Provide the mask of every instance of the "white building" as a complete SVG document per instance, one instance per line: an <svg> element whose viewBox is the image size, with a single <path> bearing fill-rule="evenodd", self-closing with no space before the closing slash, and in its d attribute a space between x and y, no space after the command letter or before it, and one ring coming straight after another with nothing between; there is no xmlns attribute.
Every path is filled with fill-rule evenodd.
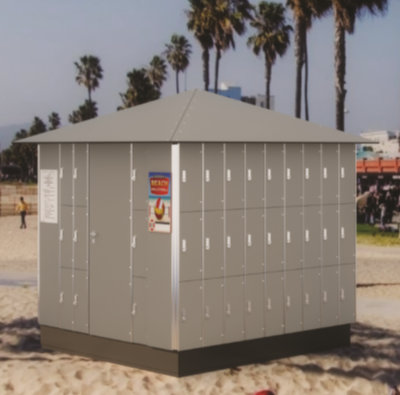
<svg viewBox="0 0 400 395"><path fill-rule="evenodd" d="M376 144L362 144L362 150L367 151L371 151L378 154L383 157L400 157L400 131L395 131L383 130L381 131L371 131L360 133L360 136L378 143Z"/></svg>

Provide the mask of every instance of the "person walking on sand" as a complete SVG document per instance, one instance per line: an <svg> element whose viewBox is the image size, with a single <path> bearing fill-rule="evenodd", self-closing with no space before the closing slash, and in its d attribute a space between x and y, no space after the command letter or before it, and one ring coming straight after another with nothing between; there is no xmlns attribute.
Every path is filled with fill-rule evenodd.
<svg viewBox="0 0 400 395"><path fill-rule="evenodd" d="M28 206L24 200L24 199L21 195L20 200L21 201L17 204L16 211L17 212L19 213L21 218L21 222L20 229L25 229L27 228L25 220L26 214L27 214Z"/></svg>

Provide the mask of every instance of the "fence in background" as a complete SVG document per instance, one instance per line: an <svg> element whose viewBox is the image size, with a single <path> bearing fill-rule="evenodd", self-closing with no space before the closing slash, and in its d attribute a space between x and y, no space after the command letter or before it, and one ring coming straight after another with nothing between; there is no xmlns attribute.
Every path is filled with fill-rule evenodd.
<svg viewBox="0 0 400 395"><path fill-rule="evenodd" d="M37 214L37 185L0 185L0 216L14 215L16 214L15 210L19 200L22 195L25 201L28 205L28 214Z"/></svg>

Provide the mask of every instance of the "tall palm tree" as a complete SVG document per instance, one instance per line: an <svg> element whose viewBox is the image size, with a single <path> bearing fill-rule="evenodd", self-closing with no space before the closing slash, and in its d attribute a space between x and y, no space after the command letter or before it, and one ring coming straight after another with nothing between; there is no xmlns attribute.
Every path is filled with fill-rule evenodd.
<svg viewBox="0 0 400 395"><path fill-rule="evenodd" d="M176 74L176 90L179 94L179 72L183 72L187 68L189 64L189 60L191 52L191 45L186 38L182 35L173 34L170 43L165 44L166 48L165 52L167 60Z"/></svg>
<svg viewBox="0 0 400 395"><path fill-rule="evenodd" d="M266 108L270 110L270 88L272 67L275 62L278 55L283 56L290 44L290 34L292 27L286 22L285 11L285 7L281 4L273 2L268 2L262 1L258 6L258 10L256 10L254 19L250 23L258 32L248 39L248 45L253 48L253 52L258 56L261 51L264 53L265 61L266 96Z"/></svg>
<svg viewBox="0 0 400 395"><path fill-rule="evenodd" d="M146 70L146 74L152 84L156 88L160 91L163 84L167 77L167 66L165 60L161 56L156 55L152 59L149 66Z"/></svg>
<svg viewBox="0 0 400 395"><path fill-rule="evenodd" d="M52 112L48 117L49 122L50 126L49 125L49 130L54 130L59 128L61 123L61 119L58 113L54 112Z"/></svg>
<svg viewBox="0 0 400 395"><path fill-rule="evenodd" d="M187 26L189 30L194 32L194 36L198 41L202 49L203 73L204 88L207 92L209 88L209 52L213 45L213 39L211 33L212 30L211 25L212 21L211 16L211 12L213 8L213 0L189 0L190 5L190 9L185 11L188 18Z"/></svg>
<svg viewBox="0 0 400 395"><path fill-rule="evenodd" d="M84 85L88 91L88 101L92 103L91 94L99 85L99 81L103 78L103 70L100 64L100 61L98 57L91 55L86 55L80 58L79 63L74 61L77 71L76 82L80 85Z"/></svg>
<svg viewBox="0 0 400 395"><path fill-rule="evenodd" d="M335 28L335 69L336 77L335 81L336 93L336 129L344 131L345 124L344 121L345 99L346 93L345 85L346 63L346 32L350 34L354 32L356 18L366 12L373 14L385 11L389 0L332 0L334 14Z"/></svg>
<svg viewBox="0 0 400 395"><path fill-rule="evenodd" d="M295 105L295 116L299 118L301 117L302 80L303 66L305 66L304 93L305 105L305 118L309 120L308 97L308 62L307 39L307 31L311 29L313 18L320 18L332 7L332 0L287 0L287 6L292 9L295 23L295 37L294 41L295 45L296 69L296 82Z"/></svg>

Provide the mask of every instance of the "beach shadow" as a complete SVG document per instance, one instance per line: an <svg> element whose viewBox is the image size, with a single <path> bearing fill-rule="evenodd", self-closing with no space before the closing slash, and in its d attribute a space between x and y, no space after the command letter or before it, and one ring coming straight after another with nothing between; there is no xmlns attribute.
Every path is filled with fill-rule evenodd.
<svg viewBox="0 0 400 395"><path fill-rule="evenodd" d="M391 388L398 388L400 385L400 335L393 331L359 323L352 324L351 333L352 338L350 347L336 349L318 355L335 356L350 359L358 364L351 369L347 370L336 367L325 369L315 363L298 364L294 363L285 363L286 366L296 368L304 372L322 374L326 373L349 378L353 378L357 377L369 380L377 380L387 385ZM393 366L388 367L389 364Z"/></svg>

